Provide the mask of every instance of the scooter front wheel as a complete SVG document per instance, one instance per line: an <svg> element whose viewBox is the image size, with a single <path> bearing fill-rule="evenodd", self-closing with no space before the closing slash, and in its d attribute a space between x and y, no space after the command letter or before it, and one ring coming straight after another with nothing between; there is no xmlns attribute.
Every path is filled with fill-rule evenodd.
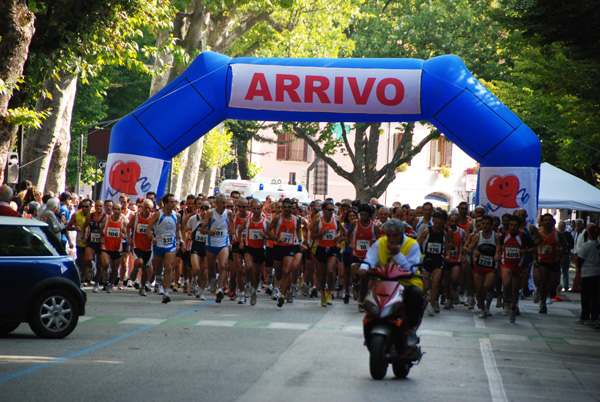
<svg viewBox="0 0 600 402"><path fill-rule="evenodd" d="M382 379L386 376L387 368L388 364L386 360L386 336L379 334L372 334L370 342L370 373L374 380L378 380Z"/></svg>
<svg viewBox="0 0 600 402"><path fill-rule="evenodd" d="M392 364L394 375L398 378L406 378L412 366L412 362L405 360L403 360Z"/></svg>

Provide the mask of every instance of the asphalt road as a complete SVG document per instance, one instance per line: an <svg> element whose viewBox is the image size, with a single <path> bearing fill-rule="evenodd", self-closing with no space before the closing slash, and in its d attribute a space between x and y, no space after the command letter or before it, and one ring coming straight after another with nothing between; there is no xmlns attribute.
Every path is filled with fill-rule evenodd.
<svg viewBox="0 0 600 402"><path fill-rule="evenodd" d="M143 299L132 289L96 294L88 292L87 312L71 335L61 340L45 340L36 337L26 324L0 340L0 401L128 401L132 400L271 401L409 401L600 401L600 331L574 323L579 311L578 295L568 294L573 300L551 304L547 315L540 315L531 300L521 301L521 314L514 325L497 308L492 308L493 316L485 320L477 318L477 313L460 306L424 320L419 331L424 357L405 380L394 379L391 368L383 381L373 381L369 374L367 349L363 346L361 320L355 301L346 306L336 299L333 306L322 309L318 299L296 298L293 304L285 304L281 309L261 292L256 306L240 305L227 299L216 305L212 296L204 303L180 293L172 294L173 301L165 306L154 293Z"/></svg>

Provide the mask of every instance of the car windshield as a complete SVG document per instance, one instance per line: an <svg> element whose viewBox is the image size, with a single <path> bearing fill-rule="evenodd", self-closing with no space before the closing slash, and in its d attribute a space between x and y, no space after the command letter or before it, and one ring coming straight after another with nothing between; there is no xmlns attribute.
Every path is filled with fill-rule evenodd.
<svg viewBox="0 0 600 402"><path fill-rule="evenodd" d="M42 256L67 255L60 242L53 233L51 233L48 227L26 226L16 226L6 225L0 227L0 256Z"/></svg>

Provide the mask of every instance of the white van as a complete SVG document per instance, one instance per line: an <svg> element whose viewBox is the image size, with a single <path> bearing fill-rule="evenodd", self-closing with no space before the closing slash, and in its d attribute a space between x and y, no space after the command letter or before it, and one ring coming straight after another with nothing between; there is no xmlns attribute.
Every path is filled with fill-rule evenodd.
<svg viewBox="0 0 600 402"><path fill-rule="evenodd" d="M252 196L264 202L267 196L272 195L278 200L285 198L297 198L300 203L307 204L311 202L307 189L301 185L292 185L286 184L280 179L272 179L258 178L251 181L239 180L224 180L219 187L219 192L229 196L231 191L235 190L239 191L242 197Z"/></svg>
<svg viewBox="0 0 600 402"><path fill-rule="evenodd" d="M249 196L253 196L254 190L251 182L243 180L224 180L219 187L219 192L229 197L232 191L236 190L241 193L241 197L245 198ZM258 184L255 188L258 189Z"/></svg>

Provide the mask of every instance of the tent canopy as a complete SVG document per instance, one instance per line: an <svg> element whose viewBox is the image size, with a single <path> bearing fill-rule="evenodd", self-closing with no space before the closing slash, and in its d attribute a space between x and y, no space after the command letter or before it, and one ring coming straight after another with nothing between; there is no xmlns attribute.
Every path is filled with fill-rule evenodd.
<svg viewBox="0 0 600 402"><path fill-rule="evenodd" d="M539 199L538 208L557 209L565 209L600 212L600 190L584 181L548 163L541 163L540 174Z"/></svg>

